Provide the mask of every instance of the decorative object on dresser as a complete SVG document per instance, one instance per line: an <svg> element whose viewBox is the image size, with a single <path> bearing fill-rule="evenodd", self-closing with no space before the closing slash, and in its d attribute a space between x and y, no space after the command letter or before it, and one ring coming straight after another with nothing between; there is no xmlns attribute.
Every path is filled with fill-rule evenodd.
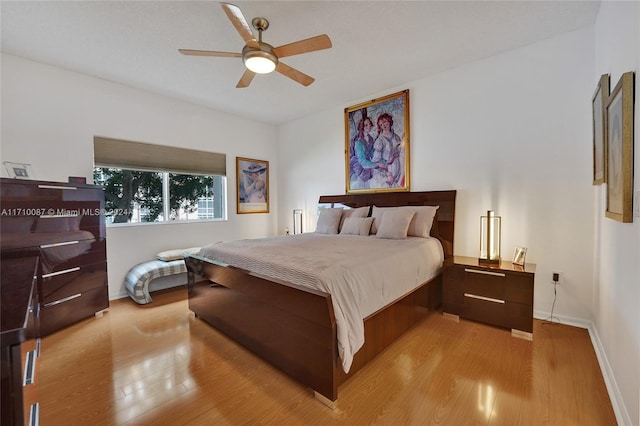
<svg viewBox="0 0 640 426"><path fill-rule="evenodd" d="M39 299L42 306L40 324L41 335L45 336L85 318L100 313L109 307L107 276L106 241L106 230L104 212L104 191L100 186L27 180L1 179L0 184L0 199L2 210L0 221L1 234L0 251L3 259L38 256L39 260L37 276Z"/></svg>
<svg viewBox="0 0 640 426"><path fill-rule="evenodd" d="M81 184L86 184L86 177L73 176L69 176L68 178L68 182L70 183Z"/></svg>
<svg viewBox="0 0 640 426"><path fill-rule="evenodd" d="M7 426L38 425L38 367L40 352L39 307L36 276L38 265L38 257L24 257L15 259L2 259L0 263L1 297L0 311L1 335L1 387L0 392L1 404L0 408L1 424Z"/></svg>
<svg viewBox="0 0 640 426"><path fill-rule="evenodd" d="M456 318L460 317L506 328L510 328L514 336L532 340L533 336L533 305L535 264L528 263L523 266L519 266L507 261L503 261L497 264L485 264L472 257L455 256L445 261L446 268L444 272L443 287L443 313Z"/></svg>
<svg viewBox="0 0 640 426"><path fill-rule="evenodd" d="M480 262L485 263L497 264L500 263L501 222L501 217L496 215L492 210L487 211L487 216L481 216L480 239L480 254L479 258Z"/></svg>
<svg viewBox="0 0 640 426"><path fill-rule="evenodd" d="M625 223L633 223L633 187L634 105L634 72L626 72L619 80L608 99L606 107L607 143L607 190L606 217Z"/></svg>
<svg viewBox="0 0 640 426"><path fill-rule="evenodd" d="M31 169L31 165L23 163L16 163L5 161L4 160L3 165L4 165L8 175L10 178L25 179L31 179L33 176Z"/></svg>

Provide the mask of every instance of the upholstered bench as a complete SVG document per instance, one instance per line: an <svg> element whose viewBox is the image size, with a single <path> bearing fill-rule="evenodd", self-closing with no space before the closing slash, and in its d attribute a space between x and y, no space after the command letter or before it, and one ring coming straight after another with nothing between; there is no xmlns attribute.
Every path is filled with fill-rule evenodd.
<svg viewBox="0 0 640 426"><path fill-rule="evenodd" d="M189 248L191 249L175 250L167 252L159 253L157 259L146 261L136 265L130 269L125 278L125 288L128 294L133 300L139 304L146 304L152 301L149 291L149 285L153 279L165 276L175 275L187 272L183 256L190 253L197 253L200 248Z"/></svg>

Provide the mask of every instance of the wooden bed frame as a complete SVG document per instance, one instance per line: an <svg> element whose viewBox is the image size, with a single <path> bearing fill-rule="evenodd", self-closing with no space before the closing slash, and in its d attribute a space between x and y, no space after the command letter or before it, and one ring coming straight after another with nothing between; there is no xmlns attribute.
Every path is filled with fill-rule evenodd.
<svg viewBox="0 0 640 426"><path fill-rule="evenodd" d="M437 308L441 304L442 280L441 272L433 279L365 319L365 345L356 353L349 374L344 373L337 349L336 323L330 294L259 276L248 271L195 256L187 256L185 260L188 272L189 307L197 316L255 353L299 382L313 389L318 399L334 409L338 394L338 387L412 326L425 317L429 310ZM378 193L320 196L320 204L343 204L354 208L365 206L440 205L431 234L442 241L446 258L453 255L455 204L456 190L443 191ZM204 277L211 282L197 282L197 276Z"/></svg>

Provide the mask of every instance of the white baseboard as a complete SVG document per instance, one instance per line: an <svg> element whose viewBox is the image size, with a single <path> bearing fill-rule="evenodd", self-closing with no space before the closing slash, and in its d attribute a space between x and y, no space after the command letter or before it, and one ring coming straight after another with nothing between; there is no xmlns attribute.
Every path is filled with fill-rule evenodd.
<svg viewBox="0 0 640 426"><path fill-rule="evenodd" d="M558 322L562 324L568 325L580 328L588 329L592 326L592 322L583 319L561 315L554 313L553 316L553 322ZM548 312L534 311L534 318L539 319L545 321L551 321L551 314Z"/></svg>
<svg viewBox="0 0 640 426"><path fill-rule="evenodd" d="M559 323L587 329L600 367L616 418L618 425L625 425L632 426L631 419L626 407L605 352L596 329L592 321L559 315L554 314L553 319ZM550 320L550 313L538 311L534 311L534 318L544 320Z"/></svg>
<svg viewBox="0 0 640 426"><path fill-rule="evenodd" d="M125 291L115 294L110 294L109 296L109 300L111 301L120 299L128 297L128 293L125 292L127 291Z"/></svg>

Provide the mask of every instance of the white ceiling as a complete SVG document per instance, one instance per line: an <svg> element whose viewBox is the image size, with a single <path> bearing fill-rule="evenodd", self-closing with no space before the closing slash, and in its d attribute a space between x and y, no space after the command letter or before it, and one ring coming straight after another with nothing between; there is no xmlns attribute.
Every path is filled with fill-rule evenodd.
<svg viewBox="0 0 640 426"><path fill-rule="evenodd" d="M270 27L263 35L263 40L276 46L326 33L334 43L331 49L286 58L282 61L315 78L313 85L305 87L277 73L256 76L249 88L236 90L235 86L245 69L240 58L198 57L178 54L178 48L240 52L244 43L216 1L1 1L1 48L4 52L269 123L282 123L319 111L350 103L381 91L515 48L594 24L600 1L236 1L248 22L256 15L270 20Z"/></svg>

